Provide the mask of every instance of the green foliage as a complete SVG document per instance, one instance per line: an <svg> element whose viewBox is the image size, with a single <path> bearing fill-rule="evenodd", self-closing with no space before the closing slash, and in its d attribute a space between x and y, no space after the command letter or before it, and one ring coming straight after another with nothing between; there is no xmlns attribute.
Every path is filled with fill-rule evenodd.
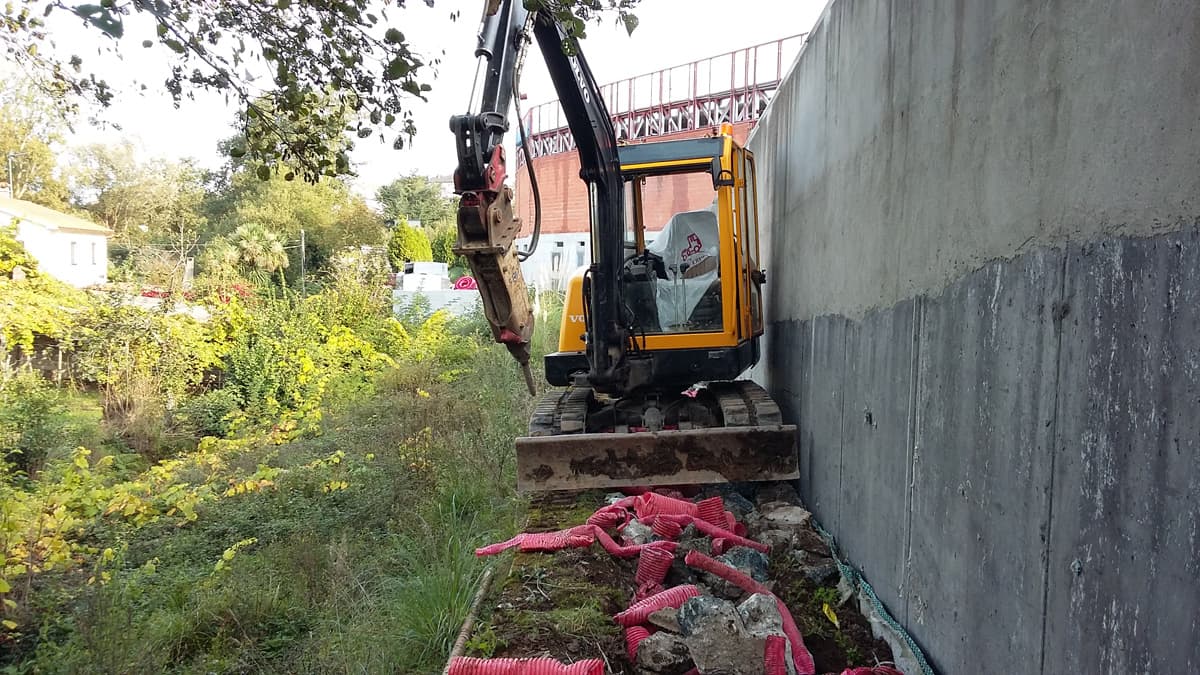
<svg viewBox="0 0 1200 675"><path fill-rule="evenodd" d="M272 274L288 266L289 262L284 243L277 233L256 222L248 222L238 227L232 235L232 242L237 251L239 262L252 270Z"/></svg>
<svg viewBox="0 0 1200 675"><path fill-rule="evenodd" d="M13 193L16 198L23 199L61 210L67 207L65 185L55 174L57 152L55 146L62 142L67 123L54 100L46 95L43 89L26 80L0 81L0 163L0 180L8 188L9 177L7 159L11 156L13 175Z"/></svg>
<svg viewBox="0 0 1200 675"><path fill-rule="evenodd" d="M16 239L16 226L3 223L0 227L0 277L10 277L18 266L25 270L27 274L35 274L37 269L36 261L27 251L22 243Z"/></svg>
<svg viewBox="0 0 1200 675"><path fill-rule="evenodd" d="M233 389L216 389L199 394L182 402L175 413L176 422L191 435L199 438L207 436L224 437L234 429L234 423L241 413L241 401Z"/></svg>
<svg viewBox="0 0 1200 675"><path fill-rule="evenodd" d="M57 340L69 339L75 328L75 317L87 304L87 296L82 292L47 275L41 275L21 280L12 280L0 275L0 356L6 356L18 350L28 355L32 354L36 336L43 336Z"/></svg>
<svg viewBox="0 0 1200 675"><path fill-rule="evenodd" d="M348 163L337 161L346 142L341 131L350 126L356 140L378 135L382 143L390 135L397 150L416 132L409 104L433 89L429 59L418 54L384 8L366 0L318 0L300 3L289 0L234 0L219 3L111 2L66 5L56 0L23 0L7 4L0 20L0 38L10 56L45 81L45 88L59 94L64 109L75 110L81 96L108 106L114 95L102 76L75 54L64 60L38 47L53 42L58 31L47 28L47 16L67 14L111 38L101 47L129 59L148 50L171 69L164 86L178 103L198 90L218 91L239 100L246 108L247 146L238 150L263 166L268 177L279 167L290 167L308 181L349 171ZM636 0L525 0L526 7L547 9L564 23L571 38L563 47L570 52L574 40L585 37L586 23L613 13L631 32L637 23L631 12ZM263 97L258 81L266 71L275 87ZM330 108L350 113L350 124L341 124L343 113L330 114ZM135 35L140 25L154 25L154 31ZM133 15L150 22L125 22Z"/></svg>
<svg viewBox="0 0 1200 675"><path fill-rule="evenodd" d="M419 221L424 228L431 228L454 223L456 206L456 200L443 196L441 187L426 176L413 174L395 180L379 188L376 193L376 199L381 204L384 217L400 224L410 221Z"/></svg>
<svg viewBox="0 0 1200 675"><path fill-rule="evenodd" d="M178 163L156 159L143 161L137 157L131 143L113 146L93 144L75 150L73 160L67 171L70 178L73 203L89 212L93 218L115 232L108 249L114 263L128 265L136 274L157 285L175 288L179 287L186 259L193 255L206 221L199 208L205 196L204 174L189 162Z"/></svg>
<svg viewBox="0 0 1200 675"><path fill-rule="evenodd" d="M221 264L227 255L221 251L222 234L228 240L237 228L246 223L257 223L280 238L290 248L288 270L294 280L300 269L299 242L302 230L306 238L306 270L311 273L326 270L339 252L364 246L382 246L385 240L385 230L379 217L340 181L329 179L313 184L297 181L272 180L260 181L251 171L243 169L234 172L224 190L210 198L205 207L210 223L207 235L213 239L201 260L205 273L228 271L228 264Z"/></svg>
<svg viewBox="0 0 1200 675"><path fill-rule="evenodd" d="M4 578L15 605L4 614L18 626L6 636L14 647L1 659L22 670L148 672L232 670L324 673L351 664L366 671L434 672L444 661L470 603L482 567L472 553L477 546L510 536L518 525L519 504L513 493L512 437L521 431L531 403L505 352L466 333L444 313L417 307L400 321L376 314L356 319L353 332L375 335L396 357L350 405L324 407L320 436L296 433L283 424L241 425L236 438L205 438L193 452L156 463L141 474L121 479L111 456L95 460L85 450L51 465L30 493L0 493L0 526L8 562ZM356 310L340 311L342 303L369 308L387 305L382 294L347 288L349 276L299 306L297 324L268 333L271 340L286 341L293 332L350 318ZM214 322L231 338L283 319L268 307L241 308L235 300ZM205 400L214 420L221 405L216 396ZM82 576L56 576L68 568L88 572ZM270 319L250 326L259 314Z"/></svg>
<svg viewBox="0 0 1200 675"><path fill-rule="evenodd" d="M433 252L431 243L425 232L421 229L409 226L404 223L398 223L393 230L388 246L388 255L390 263L394 271L402 271L406 262L425 262L433 260Z"/></svg>
<svg viewBox="0 0 1200 675"><path fill-rule="evenodd" d="M61 449L66 425L66 410L63 397L57 389L33 372L23 370L11 376L0 375L0 467L26 475L34 475L40 470L48 454Z"/></svg>
<svg viewBox="0 0 1200 675"><path fill-rule="evenodd" d="M454 253L453 247L457 245L457 232L456 227L451 225L437 228L431 240L432 255L434 261L446 263L452 268L466 268L465 258Z"/></svg>

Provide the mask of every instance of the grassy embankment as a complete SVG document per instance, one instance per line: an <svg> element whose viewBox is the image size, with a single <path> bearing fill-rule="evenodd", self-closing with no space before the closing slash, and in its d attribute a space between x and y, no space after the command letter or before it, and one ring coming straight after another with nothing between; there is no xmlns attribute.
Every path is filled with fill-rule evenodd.
<svg viewBox="0 0 1200 675"><path fill-rule="evenodd" d="M476 324L447 329L424 344L422 358L399 359L372 378L370 387L322 405L319 433L265 434L201 441L194 450L154 463L137 460L106 436L95 397L78 393L68 407L77 442L100 449L51 455L36 480L6 495L0 525L8 558L5 617L16 627L6 633L0 661L6 672L439 672L471 600L483 564L472 555L475 546L506 537L518 526L524 505L514 492L512 439L523 432L532 402L510 357L490 342ZM70 549L57 565L36 539L46 525L69 531ZM534 363L557 336L557 308L539 320ZM21 553L43 560L36 572L16 573ZM36 508L29 510L30 495L44 495ZM31 513L41 518L31 535ZM68 527L52 518L74 518Z"/></svg>

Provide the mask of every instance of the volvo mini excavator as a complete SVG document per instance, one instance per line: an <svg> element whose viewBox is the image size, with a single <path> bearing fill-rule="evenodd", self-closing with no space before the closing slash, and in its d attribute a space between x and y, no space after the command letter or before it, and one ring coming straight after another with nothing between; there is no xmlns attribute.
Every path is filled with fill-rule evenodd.
<svg viewBox="0 0 1200 675"><path fill-rule="evenodd" d="M532 251L519 252L513 243L521 229L508 186L504 142L510 105L520 106L517 85L527 45L536 39L574 138L590 203L591 262L569 279L557 352L544 356L545 378L553 388L541 398L530 420L528 435L516 439L518 490L528 492L792 479L798 476L795 425L783 425L779 408L759 385L739 377L759 360L763 320L761 289L767 277L759 265L755 161L752 153L734 141L730 125L721 125L710 137L619 145L607 108L578 44L549 9L528 9L522 0L486 0L478 38L479 69L468 113L450 118L458 159L453 188L460 197L455 252L465 257L475 277L494 340L505 345L523 369L531 394L537 394L529 366L534 318L520 264ZM661 231L647 230L665 210L648 201L662 185L674 186L686 207L664 219ZM540 205L527 139L521 139L537 207L533 243L540 229Z"/></svg>

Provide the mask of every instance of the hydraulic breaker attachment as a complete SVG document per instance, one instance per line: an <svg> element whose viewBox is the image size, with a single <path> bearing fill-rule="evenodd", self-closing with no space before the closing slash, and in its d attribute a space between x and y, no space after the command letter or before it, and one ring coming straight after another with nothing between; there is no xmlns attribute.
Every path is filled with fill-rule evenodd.
<svg viewBox="0 0 1200 675"><path fill-rule="evenodd" d="M522 368L529 391L534 394L536 390L529 364L531 338L534 326L534 318L521 268L513 242L521 227L521 220L514 216L511 189L503 184L504 168L503 147L498 147L488 171L488 189L462 192L457 217L458 240L452 250L466 259L476 280L485 316L489 323L495 341L504 344Z"/></svg>
<svg viewBox="0 0 1200 675"><path fill-rule="evenodd" d="M516 440L518 489L523 492L659 485L704 484L749 481L791 480L800 477L796 447L797 428L794 424L705 428L629 433L584 433L521 437Z"/></svg>

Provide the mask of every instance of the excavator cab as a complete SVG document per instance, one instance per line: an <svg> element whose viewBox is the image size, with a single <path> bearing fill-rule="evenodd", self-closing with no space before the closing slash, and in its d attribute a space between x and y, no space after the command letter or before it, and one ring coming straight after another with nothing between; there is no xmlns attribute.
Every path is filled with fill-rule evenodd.
<svg viewBox="0 0 1200 675"><path fill-rule="evenodd" d="M621 270L624 306L635 352L653 361L648 387L688 387L699 381L733 380L758 361L763 322L761 290L766 274L759 267L756 180L753 153L736 143L727 124L716 137L655 142L620 147L619 155L625 192L626 229ZM569 280L557 351L545 357L546 380L553 386L570 386L578 374L587 372L584 285L588 267L582 267Z"/></svg>

